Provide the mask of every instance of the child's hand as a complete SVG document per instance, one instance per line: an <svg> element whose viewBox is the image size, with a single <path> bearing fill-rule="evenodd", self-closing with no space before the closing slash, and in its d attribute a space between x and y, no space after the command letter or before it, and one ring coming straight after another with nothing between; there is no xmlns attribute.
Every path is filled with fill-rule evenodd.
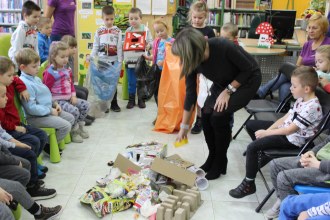
<svg viewBox="0 0 330 220"><path fill-rule="evenodd" d="M1 202L5 203L9 205L11 203L9 202L13 200L13 199L12 195L0 187L0 202Z"/></svg>
<svg viewBox="0 0 330 220"><path fill-rule="evenodd" d="M58 109L52 108L51 114L54 116L58 116L59 112L56 110Z"/></svg>
<svg viewBox="0 0 330 220"><path fill-rule="evenodd" d="M309 218L310 217L307 212L308 211L304 211L300 213L297 220L304 220Z"/></svg>
<svg viewBox="0 0 330 220"><path fill-rule="evenodd" d="M314 168L319 169L320 165L320 161L318 161L316 157L313 155L308 156L310 157L301 157L300 161L301 165L305 168L309 167L310 168Z"/></svg>
<svg viewBox="0 0 330 220"><path fill-rule="evenodd" d="M164 62L162 61L158 61L157 64L159 67L162 67Z"/></svg>
<svg viewBox="0 0 330 220"><path fill-rule="evenodd" d="M321 85L323 87L328 84L330 83L326 78L320 77L319 80L319 82Z"/></svg>
<svg viewBox="0 0 330 220"><path fill-rule="evenodd" d="M30 96L27 90L25 90L20 93L20 97L21 99L26 101L27 103L29 100Z"/></svg>
<svg viewBox="0 0 330 220"><path fill-rule="evenodd" d="M260 130L259 130L255 132L255 136L257 140L258 139L268 136L267 131L268 130L262 130L264 129Z"/></svg>
<svg viewBox="0 0 330 220"><path fill-rule="evenodd" d="M59 113L61 113L62 110L60 105L58 103L55 107L56 111Z"/></svg>
<svg viewBox="0 0 330 220"><path fill-rule="evenodd" d="M25 148L26 149L30 149L31 151L31 147L28 145L18 141L16 143L16 147Z"/></svg>
<svg viewBox="0 0 330 220"><path fill-rule="evenodd" d="M76 96L72 96L70 100L70 102L72 105L76 105L77 104L77 100Z"/></svg>
<svg viewBox="0 0 330 220"><path fill-rule="evenodd" d="M15 130L17 131L25 134L26 132L26 128L22 126L15 126Z"/></svg>

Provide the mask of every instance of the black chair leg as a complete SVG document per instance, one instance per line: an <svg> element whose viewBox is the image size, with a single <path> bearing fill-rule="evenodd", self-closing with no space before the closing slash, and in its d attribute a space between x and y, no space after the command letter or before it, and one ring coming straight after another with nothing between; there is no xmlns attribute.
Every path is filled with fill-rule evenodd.
<svg viewBox="0 0 330 220"><path fill-rule="evenodd" d="M273 188L267 195L255 210L258 214L262 208L272 195L275 191L275 188Z"/></svg>
<svg viewBox="0 0 330 220"><path fill-rule="evenodd" d="M244 127L248 120L249 121L253 115L251 113L249 116L239 129L233 137L234 141L238 135Z"/></svg>

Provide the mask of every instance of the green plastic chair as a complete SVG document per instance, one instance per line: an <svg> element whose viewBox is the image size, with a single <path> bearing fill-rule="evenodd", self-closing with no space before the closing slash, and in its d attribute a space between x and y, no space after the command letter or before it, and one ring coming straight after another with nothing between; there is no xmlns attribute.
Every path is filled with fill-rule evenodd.
<svg viewBox="0 0 330 220"><path fill-rule="evenodd" d="M3 56L8 57L8 52L11 46L11 34L5 33L1 33L0 36L0 56Z"/></svg>
<svg viewBox="0 0 330 220"><path fill-rule="evenodd" d="M12 214L14 215L15 220L19 220L21 217L22 212L22 208L20 204L18 204L16 210L12 210Z"/></svg>
<svg viewBox="0 0 330 220"><path fill-rule="evenodd" d="M56 129L54 128L40 128L45 131L49 137L50 151L50 160L53 164L54 163L60 162L61 158L60 157L59 149L65 149L65 141L63 140L58 144L56 136ZM25 114L20 101L19 95L16 91L15 93L14 102L20 116L20 119L22 123L27 124L26 117L25 119ZM42 159L39 155L38 159L38 163L41 164L42 164Z"/></svg>

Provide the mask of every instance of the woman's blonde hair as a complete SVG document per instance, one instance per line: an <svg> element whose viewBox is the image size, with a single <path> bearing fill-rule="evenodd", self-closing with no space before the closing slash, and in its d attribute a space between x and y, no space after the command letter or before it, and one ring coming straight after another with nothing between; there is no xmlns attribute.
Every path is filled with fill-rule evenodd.
<svg viewBox="0 0 330 220"><path fill-rule="evenodd" d="M318 53L322 54L326 56L329 61L330 59L330 45L323 45L321 46L316 49L316 53Z"/></svg>
<svg viewBox="0 0 330 220"><path fill-rule="evenodd" d="M194 70L201 64L204 59L204 56L207 45L206 39L204 37L199 31L193 28L186 28L181 30L177 36L172 46L172 53L175 55L180 57L180 61L182 66L182 71L180 77L186 76Z"/></svg>
<svg viewBox="0 0 330 220"><path fill-rule="evenodd" d="M188 22L191 23L192 19L192 15L193 11L198 12L205 12L205 16L207 19L207 15L209 11L207 5L204 1L197 1L193 3L190 7L188 15Z"/></svg>
<svg viewBox="0 0 330 220"><path fill-rule="evenodd" d="M329 22L327 18L321 14L319 13L317 13L313 15L309 18L308 24L310 24L310 22L317 22L317 23L321 28L321 29L325 35L328 32Z"/></svg>
<svg viewBox="0 0 330 220"><path fill-rule="evenodd" d="M49 56L48 61L49 59L49 64L52 64L56 66L57 65L55 59L55 58L57 55L59 51L63 50L67 50L68 48L68 44L65 43L61 41L53 41L51 45L49 51Z"/></svg>
<svg viewBox="0 0 330 220"><path fill-rule="evenodd" d="M164 19L160 18L158 18L152 23L155 24L162 24L168 31L169 29L169 28L167 24Z"/></svg>

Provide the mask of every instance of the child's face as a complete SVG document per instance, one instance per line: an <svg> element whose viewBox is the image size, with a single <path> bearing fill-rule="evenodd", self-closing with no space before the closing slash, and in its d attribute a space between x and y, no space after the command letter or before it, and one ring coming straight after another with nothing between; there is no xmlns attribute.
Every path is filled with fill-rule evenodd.
<svg viewBox="0 0 330 220"><path fill-rule="evenodd" d="M5 108L6 104L8 99L6 95L6 87L4 85L0 85L0 108Z"/></svg>
<svg viewBox="0 0 330 220"><path fill-rule="evenodd" d="M59 50L56 56L55 57L55 62L57 66L58 67L62 67L66 65L67 65L69 56L69 51L68 49L66 50Z"/></svg>
<svg viewBox="0 0 330 220"><path fill-rule="evenodd" d="M40 30L41 33L47 35L49 37L51 35L52 29L52 23L48 23L50 24L45 24Z"/></svg>
<svg viewBox="0 0 330 220"><path fill-rule="evenodd" d="M142 20L140 16L139 17L139 13L129 13L129 20L130 26L132 26L134 28L139 28L140 25Z"/></svg>
<svg viewBox="0 0 330 220"><path fill-rule="evenodd" d="M323 72L328 73L330 70L330 61L326 56L325 54L319 53L317 52L315 55L315 63L317 70L319 70Z"/></svg>
<svg viewBox="0 0 330 220"><path fill-rule="evenodd" d="M203 12L194 11L193 9L192 14L192 19L191 17L192 25L193 27L200 28L204 27L205 23L206 16L206 12L202 11Z"/></svg>
<svg viewBox="0 0 330 220"><path fill-rule="evenodd" d="M14 68L12 65L7 72L3 74L0 74L0 83L1 83L6 86L8 86L13 82L14 72Z"/></svg>
<svg viewBox="0 0 330 220"><path fill-rule="evenodd" d="M291 85L290 90L294 98L297 99L302 97L306 94L306 90L308 86L303 86L299 78L294 76L292 77L291 78Z"/></svg>
<svg viewBox="0 0 330 220"><path fill-rule="evenodd" d="M69 56L74 56L72 55L76 54L77 50L77 47L73 47L69 46Z"/></svg>
<svg viewBox="0 0 330 220"><path fill-rule="evenodd" d="M24 19L27 24L31 26L34 26L38 24L41 14L41 11L32 11L32 14L30 15L24 15Z"/></svg>
<svg viewBox="0 0 330 220"><path fill-rule="evenodd" d="M163 39L167 39L168 37L167 31L166 27L162 24L154 24L154 30L156 34L157 37Z"/></svg>
<svg viewBox="0 0 330 220"><path fill-rule="evenodd" d="M103 20L105 25L107 28L111 28L113 26L114 22L114 18L115 18L114 14L110 15L103 14L102 17Z"/></svg>
<svg viewBox="0 0 330 220"><path fill-rule="evenodd" d="M27 65L21 64L20 66L20 70L27 74L31 75L32 76L36 76L38 74L39 70L40 62L36 62L38 63L31 63Z"/></svg>
<svg viewBox="0 0 330 220"><path fill-rule="evenodd" d="M234 41L235 40L235 36L234 38L231 33L228 31L221 29L220 36L221 37L222 37L231 41Z"/></svg>

